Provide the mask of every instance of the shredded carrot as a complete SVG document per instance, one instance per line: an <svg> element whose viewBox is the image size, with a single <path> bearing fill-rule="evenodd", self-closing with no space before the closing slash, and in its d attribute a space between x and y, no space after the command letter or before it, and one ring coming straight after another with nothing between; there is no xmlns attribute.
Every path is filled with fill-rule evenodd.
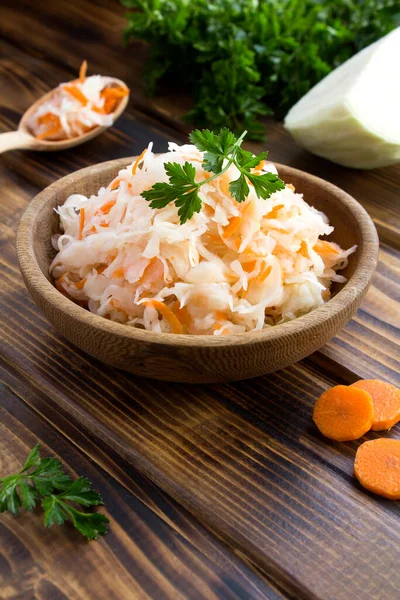
<svg viewBox="0 0 400 600"><path fill-rule="evenodd" d="M144 149L140 155L136 160L132 168L132 175L135 175L139 164L147 151L147 149Z"/></svg>
<svg viewBox="0 0 400 600"><path fill-rule="evenodd" d="M146 303L146 305L151 305L165 318L169 325L172 333L179 334L183 334L183 329L182 325L177 317L172 310L163 303L157 300L153 299Z"/></svg>
<svg viewBox="0 0 400 600"><path fill-rule="evenodd" d="M348 441L357 439L363 436L371 427L374 420L374 408L371 395L366 391L353 387L339 385L325 391L318 399L314 407L313 419L318 428L323 435L331 439L338 441Z"/></svg>
<svg viewBox="0 0 400 600"><path fill-rule="evenodd" d="M88 61L84 60L81 65L79 72L79 79L80 83L84 83L86 77L87 67L87 62Z"/></svg>
<svg viewBox="0 0 400 600"><path fill-rule="evenodd" d="M360 445L356 454L354 466L354 474L362 486L366 489L374 493L389 499L400 500L400 440L384 438L368 441Z"/></svg>
<svg viewBox="0 0 400 600"><path fill-rule="evenodd" d="M82 238L83 231L85 222L85 209L81 207L80 211L79 226L79 230L78 239L81 240Z"/></svg>
<svg viewBox="0 0 400 600"><path fill-rule="evenodd" d="M306 258L308 258L309 257L307 245L303 240L301 243L299 250L299 254L300 254Z"/></svg>
<svg viewBox="0 0 400 600"><path fill-rule="evenodd" d="M215 315L216 320L227 320L227 318L226 314L221 311L217 311L216 310Z"/></svg>
<svg viewBox="0 0 400 600"><path fill-rule="evenodd" d="M237 216L230 219L229 224L224 228L223 237L227 238L234 234L239 228L241 224L242 218L241 216Z"/></svg>
<svg viewBox="0 0 400 600"><path fill-rule="evenodd" d="M62 293L63 295L67 296L67 292L63 286L63 284L66 273L63 273L59 278L55 280L55 284L58 291Z"/></svg>
<svg viewBox="0 0 400 600"><path fill-rule="evenodd" d="M372 380L362 380L358 381L350 386L364 390L370 394L374 403L375 417L371 429L376 431L389 429L400 421L400 390L393 385L383 381L371 379Z"/></svg>
<svg viewBox="0 0 400 600"><path fill-rule="evenodd" d="M173 305L171 308L185 330L187 330L191 323L191 317L189 312L186 306L180 307L180 302L177 300Z"/></svg>
<svg viewBox="0 0 400 600"><path fill-rule="evenodd" d="M276 205L266 216L265 214L265 218L272 219L276 219L278 215L278 213L283 207L284 209L284 205Z"/></svg>
<svg viewBox="0 0 400 600"><path fill-rule="evenodd" d="M115 279L124 277L124 268L122 267L115 269L112 274L112 278Z"/></svg>
<svg viewBox="0 0 400 600"><path fill-rule="evenodd" d="M65 91L66 91L77 100L84 106L86 106L88 102L88 100L86 97L76 85L65 85L64 87Z"/></svg>
<svg viewBox="0 0 400 600"><path fill-rule="evenodd" d="M289 183L285 185L287 186L286 187L290 189L294 192L295 190L295 186L293 184Z"/></svg>
<svg viewBox="0 0 400 600"><path fill-rule="evenodd" d="M124 97L128 95L129 91L127 88L117 87L107 87L102 90L101 95L106 98L111 97L116 98L120 98Z"/></svg>
<svg viewBox="0 0 400 600"><path fill-rule="evenodd" d="M83 288L85 284L87 279L85 278L80 281L76 283L75 282L75 287L79 290L83 289Z"/></svg>
<svg viewBox="0 0 400 600"><path fill-rule="evenodd" d="M48 112L38 117L38 122L40 125L45 124L50 124L53 126L60 125L60 120L58 116L50 112Z"/></svg>
<svg viewBox="0 0 400 600"><path fill-rule="evenodd" d="M41 134L35 136L35 139L39 140L44 139L57 133L62 129L61 125L57 125L59 126L55 126L47 130Z"/></svg>
<svg viewBox="0 0 400 600"><path fill-rule="evenodd" d="M230 331L226 328L221 325L223 324L215 324L213 327L213 331L217 331L221 330L220 336L221 335L226 335L230 334Z"/></svg>
<svg viewBox="0 0 400 600"><path fill-rule="evenodd" d="M256 280L258 283L262 283L266 280L270 273L272 269L272 267L270 266L264 266L264 267L261 272L256 278Z"/></svg>
<svg viewBox="0 0 400 600"><path fill-rule="evenodd" d="M103 205L98 209L95 214L99 214L99 212L104 215L108 214L113 207L116 203L116 200L114 199L109 201Z"/></svg>
<svg viewBox="0 0 400 600"><path fill-rule="evenodd" d="M121 182L121 178L116 178L112 183L110 189L110 191L112 191L118 188Z"/></svg>
<svg viewBox="0 0 400 600"><path fill-rule="evenodd" d="M255 167L255 171L261 171L263 168L265 164L265 160L261 160L257 166Z"/></svg>
<svg viewBox="0 0 400 600"><path fill-rule="evenodd" d="M330 298L331 294L330 290L328 288L324 290L321 295L323 300L326 302L329 298Z"/></svg>
<svg viewBox="0 0 400 600"><path fill-rule="evenodd" d="M327 241L323 240L318 240L314 247L313 246L314 251L321 255L327 255L332 254L337 255L340 253L339 252L335 246L331 243Z"/></svg>
<svg viewBox="0 0 400 600"><path fill-rule="evenodd" d="M243 270L249 273L251 273L255 268L257 264L257 260L253 260L251 261L246 263L242 265Z"/></svg>

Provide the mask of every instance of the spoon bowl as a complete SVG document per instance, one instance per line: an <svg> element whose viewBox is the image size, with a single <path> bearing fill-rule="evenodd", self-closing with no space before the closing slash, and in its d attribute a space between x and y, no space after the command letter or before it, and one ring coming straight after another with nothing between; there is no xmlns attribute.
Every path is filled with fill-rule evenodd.
<svg viewBox="0 0 400 600"><path fill-rule="evenodd" d="M39 151L56 151L68 149L86 142L99 135L109 128L108 126L96 126L82 135L70 138L59 140L49 140L37 139L32 133L29 127L29 122L32 116L37 110L41 104L51 99L57 88L54 88L29 107L22 117L16 131L8 132L0 134L0 153L15 149L27 149ZM125 110L129 100L129 93L121 98L114 113L113 124ZM112 81L106 85L112 85L127 88L126 84L122 81L116 78L108 78Z"/></svg>

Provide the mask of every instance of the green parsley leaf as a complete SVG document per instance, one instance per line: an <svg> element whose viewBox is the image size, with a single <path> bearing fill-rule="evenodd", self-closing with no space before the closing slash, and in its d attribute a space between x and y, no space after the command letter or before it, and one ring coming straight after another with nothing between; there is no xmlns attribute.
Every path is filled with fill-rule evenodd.
<svg viewBox="0 0 400 600"><path fill-rule="evenodd" d="M55 495L51 495L42 499L42 507L45 511L44 516L44 522L45 526L51 526L54 524L62 524L69 518L75 527L83 535L89 539L97 539L98 535L104 535L107 531L108 518L104 515L99 513L87 513L77 510L71 503L87 506L99 505L103 504L101 497L97 492L91 490L91 484L87 478L78 478L65 492Z"/></svg>
<svg viewBox="0 0 400 600"><path fill-rule="evenodd" d="M231 154L237 142L236 136L226 128L222 128L218 135L207 129L193 131L189 136L190 141L202 152L205 152L204 157L203 168L208 172L220 173L222 169L224 160Z"/></svg>
<svg viewBox="0 0 400 600"><path fill-rule="evenodd" d="M184 185L193 186L195 182L196 169L192 164L186 161L183 166L177 163L165 163L165 169L166 173L172 185Z"/></svg>
<svg viewBox="0 0 400 600"><path fill-rule="evenodd" d="M271 173L265 173L261 175L248 174L247 176L253 185L256 193L260 198L266 199L270 197L274 192L281 190L285 188L285 184L279 178L277 174Z"/></svg>
<svg viewBox="0 0 400 600"><path fill-rule="evenodd" d="M150 190L143 191L141 195L144 199L150 202L150 206L155 209L159 208L163 208L171 202L175 201L181 191L180 187L171 185L171 184L162 182L154 184Z"/></svg>
<svg viewBox="0 0 400 600"><path fill-rule="evenodd" d="M196 169L193 165L186 161L183 166L178 163L165 163L165 170L170 182L155 183L150 190L142 192L142 197L150 202L151 208L163 208L171 202L176 204L181 224L192 218L195 212L200 212L202 203L199 193L200 187L223 173L234 163L240 173L239 178L229 184L230 194L239 202L243 202L249 194L248 178L253 184L258 197L267 198L274 192L286 186L275 174L267 173L261 175L250 171L268 156L268 152L264 151L257 156L241 148L241 144L247 132L246 131L238 138L226 128L222 128L218 134L207 129L193 131L190 135L190 140L203 154L203 170L215 173L210 178L195 182Z"/></svg>
<svg viewBox="0 0 400 600"><path fill-rule="evenodd" d="M175 201L176 206L179 207L178 214L180 218L180 222L183 224L192 217L195 212L200 212L202 203L198 195L198 187L188 192L181 195L178 200Z"/></svg>
<svg viewBox="0 0 400 600"><path fill-rule="evenodd" d="M243 169L248 170L257 167L261 161L265 160L268 155L268 151L265 151L256 156L255 156L250 152L246 151L239 147L236 157L237 162Z"/></svg>
<svg viewBox="0 0 400 600"><path fill-rule="evenodd" d="M40 459L40 443L31 450L22 469L16 474L0 478L0 512L9 511L16 516L22 506L29 511L35 507L38 499L42 498L41 504L44 511L44 525L49 526L55 523L62 524L69 519L78 530L89 539L94 539L108 531L106 526L109 521L104 515L97 513L86 513L77 509L74 505L89 507L103 504L101 497L97 492L91 489L91 484L87 478L82 477L74 481L64 472L61 463L54 458L46 458Z"/></svg>
<svg viewBox="0 0 400 600"><path fill-rule="evenodd" d="M247 183L245 175L241 174L237 180L233 181L229 184L229 189L231 196L235 198L239 203L244 201L249 193L249 187Z"/></svg>
<svg viewBox="0 0 400 600"><path fill-rule="evenodd" d="M34 446L34 447L30 452L23 467L20 472L21 473L22 473L32 467L37 467L40 463L40 450L41 444L39 443Z"/></svg>

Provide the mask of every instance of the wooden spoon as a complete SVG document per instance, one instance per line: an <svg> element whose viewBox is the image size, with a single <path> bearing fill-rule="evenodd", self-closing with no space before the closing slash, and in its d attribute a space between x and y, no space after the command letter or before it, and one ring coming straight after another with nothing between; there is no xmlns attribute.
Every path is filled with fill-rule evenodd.
<svg viewBox="0 0 400 600"><path fill-rule="evenodd" d="M28 124L30 119L33 114L43 102L48 101L57 89L53 89L37 101L26 111L22 117L17 130L0 134L0 153L15 149L27 149L41 151L51 151L64 150L86 142L104 132L109 127L101 126L97 126L80 136L58 140L52 140L36 139L29 129ZM126 108L129 98L129 92L126 96L122 97L114 113L114 123ZM114 85L120 87L127 88L126 84L119 79L113 78L111 82L107 83L107 87Z"/></svg>

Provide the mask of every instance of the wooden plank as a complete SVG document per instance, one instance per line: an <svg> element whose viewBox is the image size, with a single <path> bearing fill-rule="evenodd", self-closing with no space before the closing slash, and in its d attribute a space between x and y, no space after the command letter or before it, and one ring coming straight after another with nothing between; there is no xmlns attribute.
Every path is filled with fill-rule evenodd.
<svg viewBox="0 0 400 600"><path fill-rule="evenodd" d="M120 39L126 22L123 16L125 11L117 0L106 2L93 1L85 4L77 0L66 3L39 1L34 5L26 0L3 0L0 16L0 28L4 37L15 45L37 55L41 59L45 55L47 66L69 69L69 77L74 76L83 58L87 58L94 71L109 72L127 81L133 91L133 105L186 133L191 129L180 120L190 105L187 98L181 94L170 95L166 89L163 94L149 99L144 94L140 74L147 53L141 44L135 43L124 49ZM266 124L268 137L267 144L271 159L313 173L330 181L352 194L368 211L374 220L382 241L400 249L400 209L398 201L398 191L400 184L400 169L396 165L368 172L346 169L298 148L281 124L267 119ZM42 85L49 89L59 83L55 77L49 74ZM250 144L249 148L259 152L266 144ZM29 30L30 36L21 35L23 30ZM102 51L106 43L107 52Z"/></svg>
<svg viewBox="0 0 400 600"><path fill-rule="evenodd" d="M72 475L87 475L103 497L106 506L100 510L110 518L109 534L95 542L88 543L70 526L44 528L40 508L28 514L22 510L18 520L8 514L2 515L0 553L2 557L0 569L0 585L6 599L67 598L71 600L87 598L130 599L178 598L233 599L252 598L278 600L285 597L257 575L217 541L200 535L201 527L169 498L131 469L125 476L125 487L96 465L33 412L9 389L3 387L0 408L0 432L2 452L1 474L17 472L31 447L38 441L42 442L42 456L52 455L60 459ZM207 557L179 534L173 524L177 516L185 529L197 531L198 541L207 550L212 549L212 557ZM135 492L139 490L143 498L150 487L152 508L147 508ZM169 524L157 515L154 507L165 511L165 506L170 510Z"/></svg>

